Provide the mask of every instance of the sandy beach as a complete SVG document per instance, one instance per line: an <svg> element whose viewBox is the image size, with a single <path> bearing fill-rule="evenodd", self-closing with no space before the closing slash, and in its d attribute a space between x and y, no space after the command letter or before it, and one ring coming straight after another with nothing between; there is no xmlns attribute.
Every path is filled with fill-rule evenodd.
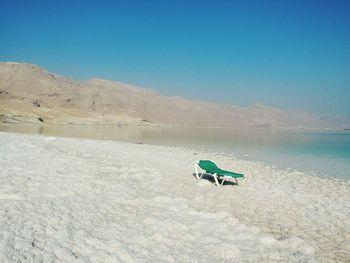
<svg viewBox="0 0 350 263"><path fill-rule="evenodd" d="M113 141L50 137L0 132L0 262L202 262L350 262L350 181L321 178L290 170L282 170L262 163L243 160L218 152L203 152L187 148L125 143ZM212 159L222 168L246 174L248 179L238 186L227 183L222 187L216 187L208 178L198 181L194 176L194 163L199 159Z"/></svg>

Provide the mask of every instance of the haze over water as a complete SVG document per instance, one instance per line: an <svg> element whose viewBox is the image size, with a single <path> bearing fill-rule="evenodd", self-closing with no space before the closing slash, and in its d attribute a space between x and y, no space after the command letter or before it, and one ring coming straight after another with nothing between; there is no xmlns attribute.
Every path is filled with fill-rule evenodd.
<svg viewBox="0 0 350 263"><path fill-rule="evenodd" d="M95 139L114 140L136 143L157 144L189 147L194 149L213 150L235 155L239 158L255 161L262 161L269 165L274 165L279 168L295 170L322 177L330 177L346 179L350 179L350 132L346 131L288 131L261 129L248 129L180 128L134 127L71 126L52 125L48 126L22 125L0 126L0 131L32 133L56 136L78 137Z"/></svg>

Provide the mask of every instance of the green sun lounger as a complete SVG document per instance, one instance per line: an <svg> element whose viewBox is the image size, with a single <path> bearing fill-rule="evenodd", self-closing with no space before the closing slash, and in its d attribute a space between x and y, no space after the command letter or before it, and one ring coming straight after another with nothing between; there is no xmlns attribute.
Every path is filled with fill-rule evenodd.
<svg viewBox="0 0 350 263"><path fill-rule="evenodd" d="M226 179L231 178L235 179L236 184L238 185L238 181L237 178L243 178L244 182L246 178L244 174L241 174L233 172L220 169L213 161L209 160L199 160L195 165L196 178L199 180L202 178L203 174L207 174L211 175L214 179L217 186L222 186L224 183ZM198 168L200 168L206 172L204 173L200 173L198 172ZM218 179L222 179L221 183L220 185Z"/></svg>

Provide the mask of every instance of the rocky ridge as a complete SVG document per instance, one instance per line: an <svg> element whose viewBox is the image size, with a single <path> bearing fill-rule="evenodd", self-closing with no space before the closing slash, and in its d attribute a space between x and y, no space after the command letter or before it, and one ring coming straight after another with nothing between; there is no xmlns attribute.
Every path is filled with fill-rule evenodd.
<svg viewBox="0 0 350 263"><path fill-rule="evenodd" d="M78 81L59 75L51 73L36 65L20 63L2 62L0 66L0 123L39 123L113 125L166 125L212 127L255 128L326 128L343 129L350 125L350 118L338 116L320 116L316 114L299 111L284 111L264 105L257 104L249 107L240 107L232 105L226 105L208 102L193 101L177 97L164 96L155 91L112 81L95 78L87 81Z"/></svg>

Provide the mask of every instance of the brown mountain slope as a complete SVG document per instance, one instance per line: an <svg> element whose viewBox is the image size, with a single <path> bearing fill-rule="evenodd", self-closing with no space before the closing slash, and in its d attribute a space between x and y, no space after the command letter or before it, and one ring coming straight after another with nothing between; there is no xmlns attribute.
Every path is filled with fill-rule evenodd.
<svg viewBox="0 0 350 263"><path fill-rule="evenodd" d="M30 122L61 123L94 124L112 124L147 125L151 123L156 124L233 127L278 127L293 128L297 127L310 128L343 128L350 123L349 118L341 117L322 117L314 114L298 111L284 111L262 105L255 105L251 107L240 107L229 105L224 105L206 102L192 101L177 97L170 97L164 96L154 91L107 80L95 79L84 82L75 81L65 77L50 73L35 65L5 62L0 64L0 122Z"/></svg>

